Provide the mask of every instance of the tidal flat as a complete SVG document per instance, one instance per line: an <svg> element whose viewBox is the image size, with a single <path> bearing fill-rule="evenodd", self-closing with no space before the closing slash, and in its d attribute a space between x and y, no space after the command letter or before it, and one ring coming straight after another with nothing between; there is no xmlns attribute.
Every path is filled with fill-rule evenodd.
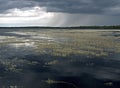
<svg viewBox="0 0 120 88"><path fill-rule="evenodd" d="M120 88L120 30L110 29L112 30L106 29L107 30L102 29L96 30L98 29L42 29L28 28L24 29L10 28L6 29L0 29L0 88Z"/></svg>

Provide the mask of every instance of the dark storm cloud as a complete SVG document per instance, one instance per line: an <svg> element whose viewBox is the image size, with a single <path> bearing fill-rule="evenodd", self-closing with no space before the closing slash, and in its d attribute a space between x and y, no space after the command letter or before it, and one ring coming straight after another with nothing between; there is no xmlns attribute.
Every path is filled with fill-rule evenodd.
<svg viewBox="0 0 120 88"><path fill-rule="evenodd" d="M74 13L85 13L96 14L105 13L106 10L110 8L112 8L119 5L119 1L111 0L58 0L60 1L56 0L50 0L52 1L46 0L47 1L38 0L40 3L40 5L45 6L46 6L48 11L53 12L59 12Z"/></svg>
<svg viewBox="0 0 120 88"><path fill-rule="evenodd" d="M104 14L108 12L106 11L111 11L115 13L115 11L112 10L115 10L111 8L120 8L120 0L0 0L0 12L3 12L9 9L15 8L19 8L30 7L37 6L46 7L48 12L56 12L75 13L96 14ZM118 15L118 12L116 12L117 13Z"/></svg>
<svg viewBox="0 0 120 88"><path fill-rule="evenodd" d="M20 8L28 7L32 7L38 4L37 3L37 2L32 1L20 0L0 0L0 12L2 13L6 11L7 10L17 8L22 9Z"/></svg>

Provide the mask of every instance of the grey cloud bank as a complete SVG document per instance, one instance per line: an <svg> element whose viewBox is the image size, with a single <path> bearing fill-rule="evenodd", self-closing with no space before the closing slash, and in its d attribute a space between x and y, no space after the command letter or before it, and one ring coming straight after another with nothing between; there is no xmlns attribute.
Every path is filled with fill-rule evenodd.
<svg viewBox="0 0 120 88"><path fill-rule="evenodd" d="M48 26L69 26L88 25L118 25L120 22L118 19L120 18L120 0L0 0L0 20L0 27L3 23L3 25L7 24L8 25L10 21L8 22L7 23L7 19L3 19L4 18L8 16L9 16L15 19L15 18L18 19L21 17L26 16L30 17L32 13L32 15L35 19L28 21L27 22L21 19L22 20L17 20L17 22L13 21L15 22L9 24L16 25L31 25L31 23L33 23L32 25L37 25L43 26L41 25ZM40 11L42 11L42 13L46 14L46 17L42 18L42 20L41 21L40 17L43 17L43 15L41 15ZM37 10L33 8L36 7L42 8L42 10ZM52 15L50 19L50 16L46 13L50 13L55 16L53 17ZM25 16L20 14L24 12ZM37 13L37 14L38 15L34 15L33 13ZM39 17L39 19L36 20L36 18L37 17ZM44 21L43 23L41 22ZM40 12L38 13L36 12ZM48 18L49 16L49 20ZM11 21L12 22L12 18ZM16 9L18 10L15 10ZM41 16L38 16L39 15ZM29 20L28 18L27 19Z"/></svg>
<svg viewBox="0 0 120 88"><path fill-rule="evenodd" d="M73 13L73 14L75 13L79 13L94 14L103 14L108 12L106 11L115 10L117 9L115 8L120 8L120 0L0 0L0 12L3 12L9 9L15 8L19 8L20 9L26 7L31 7L35 6L46 7L48 12L58 12ZM118 13L117 11L116 13Z"/></svg>

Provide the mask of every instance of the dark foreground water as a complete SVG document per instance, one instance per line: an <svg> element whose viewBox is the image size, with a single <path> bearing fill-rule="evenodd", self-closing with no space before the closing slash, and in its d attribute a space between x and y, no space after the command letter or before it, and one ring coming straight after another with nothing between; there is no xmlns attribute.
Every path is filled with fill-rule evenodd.
<svg viewBox="0 0 120 88"><path fill-rule="evenodd" d="M43 35L40 35L36 37L31 37L36 35L37 34L32 35L34 34L20 32L25 30L29 32L32 30L24 29L0 29L0 88L120 88L120 56L119 54L115 54L107 57L99 57L93 58L95 57L77 56L69 56L65 57L46 55L41 55L37 53L35 53L34 49L35 45L35 41L39 41L45 39L47 37ZM39 31L34 29L34 33L35 32ZM49 41L52 38L47 38ZM19 44L18 42L17 40L19 40ZM114 31L113 34L114 36Z"/></svg>

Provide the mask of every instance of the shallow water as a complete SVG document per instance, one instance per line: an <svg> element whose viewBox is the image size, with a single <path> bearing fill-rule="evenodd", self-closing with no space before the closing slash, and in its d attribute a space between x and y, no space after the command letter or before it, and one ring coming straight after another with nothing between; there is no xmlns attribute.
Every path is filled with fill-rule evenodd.
<svg viewBox="0 0 120 88"><path fill-rule="evenodd" d="M37 46L37 43L45 43L46 41L50 43L53 42L62 43L67 42L70 40L69 39L62 37L63 38L47 35L41 33L45 30L27 29L0 29L0 81L0 87L3 88L120 88L120 55L118 54L112 54L107 57L97 57L75 56L66 56L68 57L57 56L45 55L47 54L42 55L34 51ZM113 32L109 32L107 36L111 36L111 33L113 34L112 35L117 32Z"/></svg>

